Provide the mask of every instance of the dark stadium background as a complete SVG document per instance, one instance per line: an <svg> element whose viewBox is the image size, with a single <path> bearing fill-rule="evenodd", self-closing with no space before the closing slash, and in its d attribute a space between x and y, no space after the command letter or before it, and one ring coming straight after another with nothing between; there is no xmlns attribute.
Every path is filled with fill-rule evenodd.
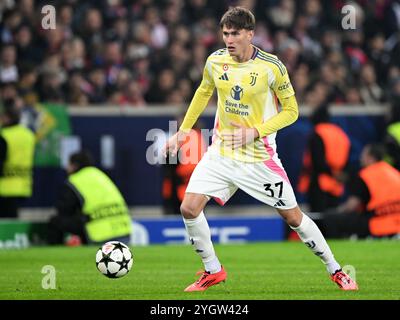
<svg viewBox="0 0 400 320"><path fill-rule="evenodd" d="M7 0L0 3L0 45L1 49L0 98L16 98L23 114L23 122L34 130L40 138L34 174L34 196L24 203L22 212L33 218L52 209L58 196L59 189L66 176L62 165L61 137L74 137L95 156L96 164L110 175L119 187L135 215L160 212L162 179L161 167L148 164L145 152L152 142L146 140L146 134L152 129L168 130L168 121L174 119L185 111L201 79L204 63L209 54L224 46L219 31L218 20L229 6L242 5L255 12L257 21L254 44L266 51L277 55L287 67L300 108L300 119L277 134L278 151L293 186L296 186L301 167L301 160L311 127L308 116L317 106L328 104L334 119L348 134L351 140L350 169L356 171L359 167L359 154L366 143L382 141L390 115L390 109L400 102L400 71L399 0L366 1L314 0L301 1L285 0L238 1L180 0L101 0L91 1L63 0L57 1ZM253 199L239 191L228 204L230 213L236 205L244 205L243 214L268 210ZM215 94L201 120L204 128L212 128L216 102ZM54 6L56 20L55 29L47 29L41 24L47 16L46 5ZM355 28L345 29L349 11L341 12L345 4L351 5ZM105 150L101 141L105 136L113 142L113 148ZM297 193L299 204L306 205L308 200ZM106 165L105 157L112 160L112 165Z"/></svg>
<svg viewBox="0 0 400 320"><path fill-rule="evenodd" d="M70 116L71 133L80 137L83 145L93 152L101 167L100 135L111 134L115 141L115 168L104 168L119 185L130 206L157 205L161 203L161 183L160 168L149 166L145 159L145 151L149 144L144 141L145 133L152 128L168 129L167 121L185 110L201 78L203 64L208 54L223 46L218 30L218 19L230 5L244 5L254 11L258 22L254 43L264 50L278 55L288 68L300 107L301 118L294 125L278 133L279 153L294 186L297 181L305 142L310 129L306 111L324 101L339 110L335 119L350 136L352 142L351 165L356 170L358 166L358 156L364 144L381 140L384 133L388 106L399 97L400 72L399 67L400 48L398 36L399 22L396 16L398 1L361 1L349 2L356 10L356 30L343 30L342 23L345 13L340 12L346 1L327 1L309 0L300 2L288 0L239 1L175 0L154 1L148 0L137 1L123 0L79 1L75 0L45 1L20 0L16 1L3 1L0 10L0 39L2 48L12 47L16 55L11 64L17 72L0 75L2 97L18 95L28 123L33 127L31 114L35 112L35 103L60 104ZM24 207L48 207L53 205L57 195L57 186L66 178L61 167L36 167L34 196ZM40 11L46 5L53 5L56 11L56 30L44 30L40 24L45 14ZM256 203L240 192L233 199L232 204ZM212 110L203 118L205 127L212 128ZM209 105L215 106L215 95ZM102 109L99 117L96 107ZM305 202L300 195L299 202Z"/></svg>

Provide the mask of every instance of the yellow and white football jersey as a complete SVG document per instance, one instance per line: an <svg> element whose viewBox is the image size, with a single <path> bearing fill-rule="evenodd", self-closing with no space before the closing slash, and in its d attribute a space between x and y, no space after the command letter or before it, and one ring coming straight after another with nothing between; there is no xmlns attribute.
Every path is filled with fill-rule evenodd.
<svg viewBox="0 0 400 320"><path fill-rule="evenodd" d="M221 155L245 162L254 162L265 161L271 158L276 151L275 140L276 132L269 132L263 128L266 122L278 114L278 107L277 98L281 101L294 95L294 91L289 78L286 68L276 56L265 52L254 46L254 50L251 59L245 62L236 62L229 54L227 49L220 49L209 56L205 64L202 81L190 105L184 121L180 129L185 130L190 129L206 106L215 88L217 89L218 99L218 106L215 120L213 142L211 148L218 148ZM231 121L249 128L256 128L261 136L251 143L234 150L224 147L220 134L224 131L230 131L236 129L231 125ZM283 114L275 119L277 128L281 128L291 123L296 119L290 119ZM295 109L296 117L298 113L296 102Z"/></svg>

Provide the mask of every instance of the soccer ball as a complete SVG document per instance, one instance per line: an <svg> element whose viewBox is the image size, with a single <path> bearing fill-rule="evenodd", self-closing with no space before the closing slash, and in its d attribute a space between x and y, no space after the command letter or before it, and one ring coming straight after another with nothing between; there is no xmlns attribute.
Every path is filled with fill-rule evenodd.
<svg viewBox="0 0 400 320"><path fill-rule="evenodd" d="M128 246L121 242L117 241L112 241L105 243L102 247L98 249L96 256L96 265L98 270L104 275L110 278L118 278L122 277L127 274L130 270L132 266L133 262L133 257L131 252Z"/></svg>

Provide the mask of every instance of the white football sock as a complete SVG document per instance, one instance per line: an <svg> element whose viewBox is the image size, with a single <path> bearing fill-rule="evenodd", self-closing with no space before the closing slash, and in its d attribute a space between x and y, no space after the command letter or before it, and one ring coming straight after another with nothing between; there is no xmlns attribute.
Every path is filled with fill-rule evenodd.
<svg viewBox="0 0 400 320"><path fill-rule="evenodd" d="M337 270L341 268L335 259L333 254L330 249L324 237L318 227L313 220L303 213L302 221L298 227L294 227L290 226L290 228L297 232L300 238L310 249L314 254L320 257L321 261L325 264L327 269L330 274L332 274Z"/></svg>
<svg viewBox="0 0 400 320"><path fill-rule="evenodd" d="M217 257L216 257L212 242L211 241L211 234L209 226L203 211L194 219L187 219L183 218L184 223L191 243L195 249L195 250L200 256L203 262L206 271L213 273L218 273L221 269L221 265Z"/></svg>

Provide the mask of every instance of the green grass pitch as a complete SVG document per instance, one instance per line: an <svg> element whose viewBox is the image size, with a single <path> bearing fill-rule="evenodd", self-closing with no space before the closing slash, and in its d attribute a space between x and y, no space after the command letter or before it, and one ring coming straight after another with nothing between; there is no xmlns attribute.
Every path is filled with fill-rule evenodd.
<svg viewBox="0 0 400 320"><path fill-rule="evenodd" d="M342 265L351 265L355 268L357 281L360 289L356 292L345 292L340 290L329 279L323 264L301 242L254 243L214 246L228 273L227 282L213 287L203 293L186 293L182 290L196 279L195 274L202 266L200 260L189 245L131 247L134 257L134 264L129 274L119 279L108 279L97 270L95 264L95 255L98 247L41 247L18 250L0 250L0 299L22 300L31 299L77 299L92 300L103 299L178 300L295 300L299 299L308 300L357 300L374 299L400 300L400 241L380 240L373 241L328 241L336 257ZM46 275L41 272L44 265L53 265L56 271L56 289L42 289L42 280Z"/></svg>

